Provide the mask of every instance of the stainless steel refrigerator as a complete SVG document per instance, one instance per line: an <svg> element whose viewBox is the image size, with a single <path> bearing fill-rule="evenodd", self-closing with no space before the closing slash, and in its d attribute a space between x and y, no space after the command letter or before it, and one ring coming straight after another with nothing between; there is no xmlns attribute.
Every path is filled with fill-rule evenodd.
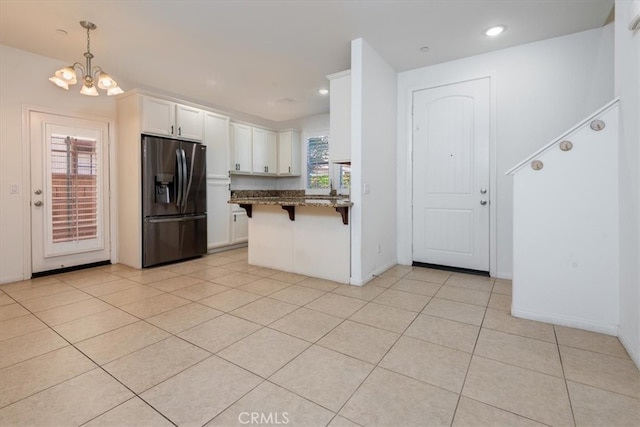
<svg viewBox="0 0 640 427"><path fill-rule="evenodd" d="M206 171L206 146L196 143L143 135L142 140L142 209L143 235L142 266L146 267L199 256L207 252Z"/></svg>

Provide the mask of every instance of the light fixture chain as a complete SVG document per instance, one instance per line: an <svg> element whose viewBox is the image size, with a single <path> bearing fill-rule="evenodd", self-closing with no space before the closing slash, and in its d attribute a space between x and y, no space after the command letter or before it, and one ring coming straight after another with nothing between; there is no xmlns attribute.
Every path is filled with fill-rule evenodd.
<svg viewBox="0 0 640 427"><path fill-rule="evenodd" d="M87 52L90 53L90 29L91 28L87 27Z"/></svg>

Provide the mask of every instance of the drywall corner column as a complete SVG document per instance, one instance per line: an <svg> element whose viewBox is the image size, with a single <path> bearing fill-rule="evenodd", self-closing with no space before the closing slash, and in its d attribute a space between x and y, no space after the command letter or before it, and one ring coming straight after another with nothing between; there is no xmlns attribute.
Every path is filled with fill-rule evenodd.
<svg viewBox="0 0 640 427"><path fill-rule="evenodd" d="M640 367L640 150L640 78L640 30L630 31L628 25L633 16L640 13L640 0L630 1L615 1L615 93L620 99L619 175L619 213L620 317L618 337L638 367Z"/></svg>
<svg viewBox="0 0 640 427"><path fill-rule="evenodd" d="M360 38L352 41L351 46L351 182L350 197L353 204L351 211L351 284L362 286L365 282L362 273L363 256L362 243L363 194L362 163L362 94L363 68L362 53L364 40Z"/></svg>
<svg viewBox="0 0 640 427"><path fill-rule="evenodd" d="M352 212L351 245L351 284L362 285L397 263L397 201L396 197L397 151L396 139L397 135L397 72L363 39L352 40L351 75L351 163L352 167L351 198L354 204Z"/></svg>

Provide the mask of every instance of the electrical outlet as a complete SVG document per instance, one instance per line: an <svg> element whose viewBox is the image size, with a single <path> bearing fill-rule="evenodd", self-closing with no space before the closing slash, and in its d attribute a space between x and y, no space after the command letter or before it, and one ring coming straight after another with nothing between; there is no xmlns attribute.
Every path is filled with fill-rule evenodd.
<svg viewBox="0 0 640 427"><path fill-rule="evenodd" d="M369 194L370 192L370 185L367 183L365 183L364 186L364 194Z"/></svg>

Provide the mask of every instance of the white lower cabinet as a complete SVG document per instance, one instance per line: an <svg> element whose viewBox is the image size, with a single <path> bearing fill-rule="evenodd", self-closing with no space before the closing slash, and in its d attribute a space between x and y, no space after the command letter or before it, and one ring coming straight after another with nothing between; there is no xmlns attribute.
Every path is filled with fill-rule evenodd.
<svg viewBox="0 0 640 427"><path fill-rule="evenodd" d="M229 180L207 179L207 245L209 250L225 246L231 244L231 226L230 222L231 206L226 202L230 199Z"/></svg>
<svg viewBox="0 0 640 427"><path fill-rule="evenodd" d="M248 217L246 211L238 206L234 205L233 204L231 228L232 234L231 244L243 243L248 241Z"/></svg>

